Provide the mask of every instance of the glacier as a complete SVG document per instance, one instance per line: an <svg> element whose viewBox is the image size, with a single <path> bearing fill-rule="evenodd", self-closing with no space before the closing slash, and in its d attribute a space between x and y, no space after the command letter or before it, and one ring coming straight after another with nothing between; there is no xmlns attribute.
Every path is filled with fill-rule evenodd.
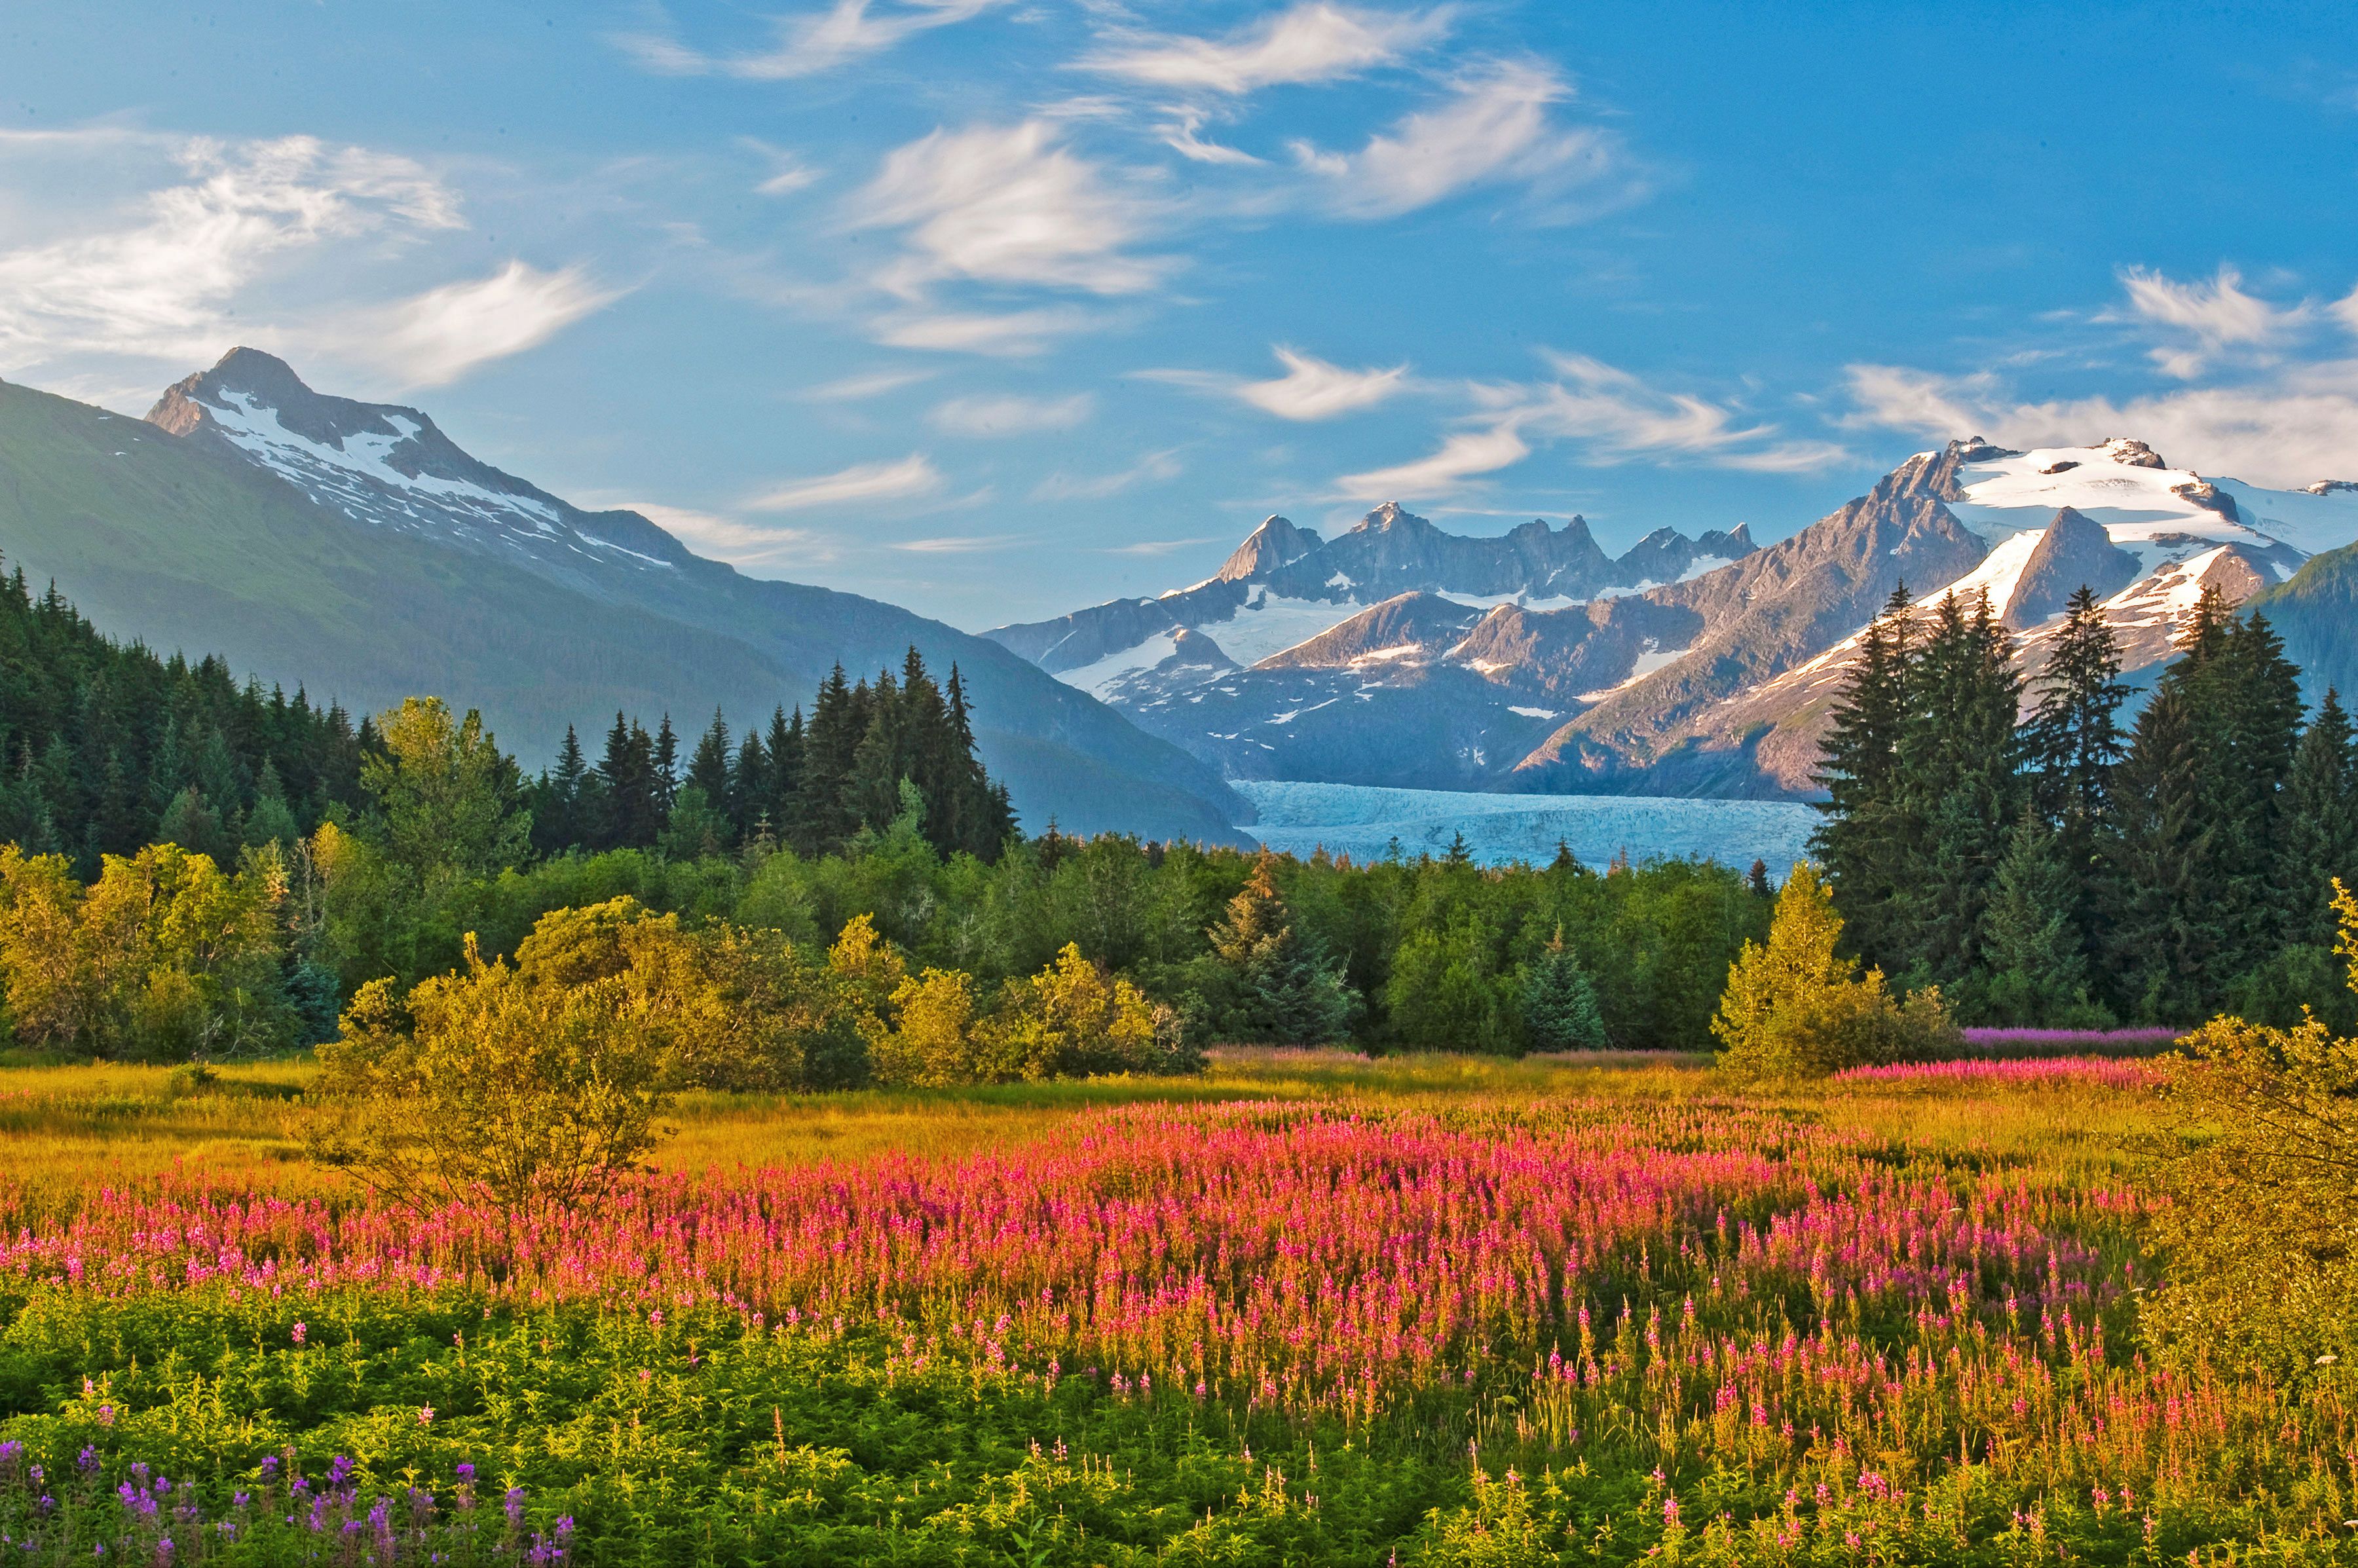
<svg viewBox="0 0 2358 1568"><path fill-rule="evenodd" d="M1279 851L1305 856L1321 847L1361 860L1383 858L1395 838L1404 856L1444 853L1460 831L1476 862L1487 866L1551 861L1563 840L1584 863L1600 869L1625 852L1630 860L1701 858L1744 870L1759 858L1780 883L1792 864L1805 856L1807 839L1820 815L1801 802L1613 795L1558 795L1466 793L1302 782L1231 780L1229 786L1254 805L1259 819L1238 829Z"/></svg>

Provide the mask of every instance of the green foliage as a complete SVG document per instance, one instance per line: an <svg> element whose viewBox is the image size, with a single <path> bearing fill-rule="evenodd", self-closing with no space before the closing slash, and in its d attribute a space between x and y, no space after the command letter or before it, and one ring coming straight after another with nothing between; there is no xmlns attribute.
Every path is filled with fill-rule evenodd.
<svg viewBox="0 0 2358 1568"><path fill-rule="evenodd" d="M362 988L344 1016L340 1036L318 1050L322 1072L304 1141L314 1159L354 1172L374 1190L421 1208L443 1201L486 1201L518 1214L559 1209L597 1197L653 1146L663 1064L662 1040L644 1027L641 1002L626 981L611 974L579 983L542 983L501 961L482 961L470 946L464 971L424 981L402 997L382 979Z"/></svg>
<svg viewBox="0 0 2358 1568"><path fill-rule="evenodd" d="M53 588L35 597L20 569L0 583L0 837L36 853L64 853L85 881L98 876L102 855L130 855L153 841L173 842L226 863L243 845L290 839L318 822L332 803L355 800L362 743L341 708L314 708L305 696L238 684L222 659L159 658L145 647L104 638Z"/></svg>
<svg viewBox="0 0 2358 1568"><path fill-rule="evenodd" d="M15 845L0 846L0 977L5 979L8 1020L18 1041L92 1057L175 1060L255 1054L293 1044L301 1024L287 991L279 913L286 892L285 870L276 849L250 853L236 873L224 874L210 858L164 843L128 858L107 856L96 884L84 888L63 856L26 856Z"/></svg>
<svg viewBox="0 0 2358 1568"><path fill-rule="evenodd" d="M392 863L427 887L453 880L493 876L525 858L530 840L530 816L518 806L519 776L473 709L457 721L438 697L412 697L377 718L380 746L362 760L359 781L373 807L360 821L359 831Z"/></svg>
<svg viewBox="0 0 2358 1568"><path fill-rule="evenodd" d="M2157 1339L2190 1358L2208 1356L2255 1365L2278 1379L2298 1379L2358 1360L2358 1040L2338 1035L2315 1016L2282 1030L2227 1016L2190 1034L2170 1076L2171 1099L2178 1112L2177 1138L2161 1148L2155 1173L2172 1201L2158 1214L2156 1240L2170 1265L2169 1287L2148 1303L2147 1320ZM2358 903L2336 882L2334 907L2341 922L2339 951L2349 964L2349 984L2358 991Z"/></svg>
<svg viewBox="0 0 2358 1568"><path fill-rule="evenodd" d="M1223 1040L1294 1044L1325 1044L1345 1035L1356 1009L1356 1001L1314 941L1297 934L1274 880L1275 857L1265 850L1256 860L1245 884L1229 903L1224 919L1209 931L1211 952L1203 970L1209 979L1215 1031Z"/></svg>
<svg viewBox="0 0 2358 1568"><path fill-rule="evenodd" d="M1598 1050L1609 1044L1594 988L1577 956L1565 945L1560 925L1545 949L1523 969L1520 1001L1524 1029L1532 1047L1543 1051Z"/></svg>
<svg viewBox="0 0 2358 1568"><path fill-rule="evenodd" d="M1768 942L1746 945L1732 969L1713 1032L1723 1042L1722 1064L1746 1077L1774 1079L1822 1076L1848 1067L1927 1058L1956 1044L1956 1036L1937 988L1927 988L1897 1004L1885 989L1882 974L1838 953L1843 924L1814 866L1798 863L1778 899Z"/></svg>

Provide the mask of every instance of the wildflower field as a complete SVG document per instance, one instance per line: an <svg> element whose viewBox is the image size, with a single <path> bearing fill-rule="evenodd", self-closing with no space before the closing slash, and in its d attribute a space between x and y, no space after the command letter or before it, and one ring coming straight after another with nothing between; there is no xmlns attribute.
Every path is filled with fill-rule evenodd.
<svg viewBox="0 0 2358 1568"><path fill-rule="evenodd" d="M1976 1062L1854 1074L1807 1093L1746 1093L1690 1061L1581 1065L1266 1052L1224 1055L1205 1080L686 1103L659 1169L598 1210L529 1225L481 1210L389 1211L284 1156L273 1119L303 1069L253 1069L201 1085L121 1068L87 1086L49 1071L0 1072L0 1119L14 1150L0 1262L0 1562L925 1563L2184 1563L2358 1561L2358 1430L2331 1367L2286 1387L2149 1356L2137 1316L2156 1271L2130 1140L2153 1114L2154 1076L2135 1061Z"/></svg>

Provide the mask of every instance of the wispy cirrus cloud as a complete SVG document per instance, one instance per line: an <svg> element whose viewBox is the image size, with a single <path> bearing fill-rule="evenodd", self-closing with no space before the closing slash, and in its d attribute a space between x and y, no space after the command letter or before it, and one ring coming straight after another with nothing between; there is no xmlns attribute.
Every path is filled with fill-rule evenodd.
<svg viewBox="0 0 2358 1568"><path fill-rule="evenodd" d="M776 17L773 21L773 41L767 49L734 53L710 54L687 46L668 31L613 34L609 40L646 70L667 75L722 75L753 81L785 81L823 73L886 52L915 35L968 21L1010 0L838 0L827 9Z"/></svg>
<svg viewBox="0 0 2358 1568"><path fill-rule="evenodd" d="M955 397L936 406L926 416L936 428L951 434L979 438L998 438L1071 429L1088 419L1095 406L1092 395L1082 393L1060 398L1037 398L1013 395L981 395Z"/></svg>
<svg viewBox="0 0 2358 1568"><path fill-rule="evenodd" d="M749 522L739 518L699 510L642 501L624 501L614 503L640 513L698 552L741 566L774 564L784 560L827 562L838 558L838 545L826 534L781 525Z"/></svg>
<svg viewBox="0 0 2358 1568"><path fill-rule="evenodd" d="M98 133L110 149L162 152L179 177L57 236L0 252L0 355L12 363L36 362L67 353L129 354L176 360L208 358L224 349L233 332L254 336L253 320L233 322L233 306L269 268L300 254L365 235L450 230L460 226L459 198L439 178L410 158L301 136L244 142L148 135L109 129ZM11 151L80 153L94 144L70 133L11 142Z"/></svg>
<svg viewBox="0 0 2358 1568"><path fill-rule="evenodd" d="M1835 442L1785 438L1774 423L1743 420L1729 407L1693 394L1668 392L1593 357L1549 351L1541 355L1555 373L1548 381L1470 384L1465 390L1470 409L1432 454L1405 463L1344 476L1332 487L1335 498L1347 500L1448 499L1477 478L1513 467L1542 445L1567 444L1590 464L1607 465L1634 461L1688 463L1765 472L1810 472L1856 461L1855 455Z"/></svg>
<svg viewBox="0 0 2358 1568"><path fill-rule="evenodd" d="M1560 125L1552 107L1572 97L1571 85L1552 65L1532 60L1499 61L1464 76L1441 103L1403 116L1389 132L1376 133L1357 153L1325 151L1304 139L1293 144L1297 161L1314 179L1317 198L1337 215L1362 220L1386 219L1419 210L1473 188L1519 183L1541 194L1560 194L1573 187L1596 184L1617 171L1621 161L1615 141L1598 127Z"/></svg>
<svg viewBox="0 0 2358 1568"><path fill-rule="evenodd" d="M1161 369L1132 373L1133 378L1178 385L1241 401L1268 414L1294 422L1322 421L1380 405L1411 386L1406 364L1386 368L1348 369L1284 345L1273 345L1271 352L1285 368L1284 375L1260 380L1238 375L1192 370Z"/></svg>
<svg viewBox="0 0 2358 1568"><path fill-rule="evenodd" d="M785 512L815 509L850 503L914 498L934 494L943 487L943 476L925 453L914 453L901 460L855 464L831 473L786 481L755 494L742 503L743 510L757 512Z"/></svg>
<svg viewBox="0 0 2358 1568"><path fill-rule="evenodd" d="M383 308L361 312L335 344L343 356L373 362L405 386L436 386L453 382L479 365L535 348L567 327L618 299L624 291L599 287L580 266L544 271L514 260L485 278L450 283Z"/></svg>
<svg viewBox="0 0 2358 1568"><path fill-rule="evenodd" d="M1173 259L1131 254L1149 231L1152 201L1065 144L1065 127L1036 116L1012 125L936 131L888 155L878 175L852 200L849 221L854 229L899 231L904 252L871 279L890 292L914 300L945 279L1064 288L1102 295L1135 294L1155 287L1177 263Z"/></svg>
<svg viewBox="0 0 2358 1568"><path fill-rule="evenodd" d="M1280 345L1272 352L1288 369L1284 376L1238 384L1235 394L1247 403L1274 416L1297 422L1324 420L1380 405L1406 387L1407 365L1380 369L1350 370Z"/></svg>
<svg viewBox="0 0 2358 1568"><path fill-rule="evenodd" d="M960 352L1020 359L1043 353L1061 340L1097 329L1108 320L1104 313L1060 306L1005 310L952 310L923 308L889 312L875 319L871 329L877 342L903 349Z"/></svg>
<svg viewBox="0 0 2358 1568"><path fill-rule="evenodd" d="M2181 282L2157 272L2134 267L2123 270L2121 279L2134 317L2193 340L2190 348L2182 341L2155 347L2151 358L2168 373L2188 380L2201 374L2211 360L2227 349L2265 350L2281 342L2315 316L2307 302L2285 308L2244 291L2240 272L2223 264L2210 281Z"/></svg>
<svg viewBox="0 0 2358 1568"><path fill-rule="evenodd" d="M1217 38L1171 34L1115 33L1077 62L1079 68L1158 88L1229 95L1244 94L1272 85L1331 81L1389 64L1440 38L1450 25L1451 8L1398 12L1373 10L1312 0Z"/></svg>
<svg viewBox="0 0 2358 1568"><path fill-rule="evenodd" d="M1031 492L1031 500L1042 501L1105 500L1146 483L1164 481L1176 478L1184 470L1177 459L1177 449L1151 453L1127 469L1103 475L1076 476L1060 470L1044 478Z"/></svg>

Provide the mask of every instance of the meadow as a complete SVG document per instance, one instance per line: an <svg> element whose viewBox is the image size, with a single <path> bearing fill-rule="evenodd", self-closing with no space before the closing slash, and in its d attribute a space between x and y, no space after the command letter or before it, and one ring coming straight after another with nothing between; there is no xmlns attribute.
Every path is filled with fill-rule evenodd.
<svg viewBox="0 0 2358 1568"><path fill-rule="evenodd" d="M654 1168L598 1211L527 1223L475 1208L390 1212L297 1158L281 1125L308 1066L0 1070L7 1161L0 1280L0 1561L1123 1563L2331 1562L2350 1560L2357 1430L2333 1386L2282 1388L2147 1356L2136 1314L2155 1271L2131 1140L2155 1118L2152 1068L2138 1061L1997 1061L1860 1072L1802 1091L1739 1092L1698 1057L1498 1060L1225 1051L1203 1077L681 1100Z"/></svg>

